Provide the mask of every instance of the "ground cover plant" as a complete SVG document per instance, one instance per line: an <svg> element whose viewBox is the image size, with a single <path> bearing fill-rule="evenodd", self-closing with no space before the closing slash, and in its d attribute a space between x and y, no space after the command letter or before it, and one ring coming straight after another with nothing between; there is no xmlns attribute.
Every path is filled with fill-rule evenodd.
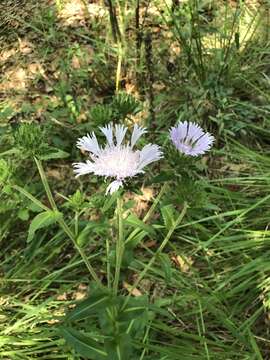
<svg viewBox="0 0 270 360"><path fill-rule="evenodd" d="M270 286L269 243L269 176L270 92L269 1L128 0L102 1L74 0L5 0L0 3L0 241L0 359L111 359L123 360L180 359L269 359Z"/></svg>

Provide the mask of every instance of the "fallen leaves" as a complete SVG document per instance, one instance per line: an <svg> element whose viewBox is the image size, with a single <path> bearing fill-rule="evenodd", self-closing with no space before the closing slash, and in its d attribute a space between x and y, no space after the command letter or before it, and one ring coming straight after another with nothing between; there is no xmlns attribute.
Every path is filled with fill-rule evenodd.
<svg viewBox="0 0 270 360"><path fill-rule="evenodd" d="M130 284L126 282L123 282L123 286L129 293L135 297L138 297L143 295L141 291L137 288L132 288L134 287Z"/></svg>
<svg viewBox="0 0 270 360"><path fill-rule="evenodd" d="M171 258L171 259L179 270L184 273L189 273L192 266L194 262L194 260L190 257L182 255L173 255Z"/></svg>
<svg viewBox="0 0 270 360"><path fill-rule="evenodd" d="M68 26L73 25L84 25L89 17L103 17L106 12L105 7L100 5L92 3L87 5L88 2L81 0L69 0L64 3L62 7L58 9L58 17L60 18L64 25Z"/></svg>

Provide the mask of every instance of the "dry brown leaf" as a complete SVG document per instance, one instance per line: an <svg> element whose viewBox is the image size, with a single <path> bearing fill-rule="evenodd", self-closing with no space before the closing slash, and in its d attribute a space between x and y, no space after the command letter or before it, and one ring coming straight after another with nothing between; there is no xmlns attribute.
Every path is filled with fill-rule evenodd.
<svg viewBox="0 0 270 360"><path fill-rule="evenodd" d="M68 297L66 292L62 294L60 294L55 298L59 301L65 301L69 298Z"/></svg>
<svg viewBox="0 0 270 360"><path fill-rule="evenodd" d="M88 289L87 285L83 284L79 284L78 289L74 294L73 297L75 300L81 300L85 298L87 294L87 289Z"/></svg>
<svg viewBox="0 0 270 360"><path fill-rule="evenodd" d="M65 25L84 24L87 18L91 17L92 18L100 18L107 14L107 12L103 5L95 4L96 3L87 4L87 2L83 0L68 0L70 1L65 1L64 6L58 11L58 15Z"/></svg>
<svg viewBox="0 0 270 360"><path fill-rule="evenodd" d="M0 85L0 91L11 90L23 90L26 88L28 80L26 70L20 67L21 68L17 68L6 71L5 76L2 81Z"/></svg>
<svg viewBox="0 0 270 360"><path fill-rule="evenodd" d="M4 50L1 52L0 57L0 61L6 62L4 61L6 61L10 58L16 54L16 50L15 48L11 48L13 49Z"/></svg>
<svg viewBox="0 0 270 360"><path fill-rule="evenodd" d="M79 124L87 121L87 113L81 113L76 119L77 123Z"/></svg>
<svg viewBox="0 0 270 360"><path fill-rule="evenodd" d="M143 244L145 246L143 247L150 248L156 247L157 243L155 240L150 240L148 241Z"/></svg>
<svg viewBox="0 0 270 360"><path fill-rule="evenodd" d="M47 320L47 323L51 325L52 325L56 324L60 322L60 320L56 319L50 319L52 320Z"/></svg>
<svg viewBox="0 0 270 360"><path fill-rule="evenodd" d="M142 296L142 294L140 290L136 288L132 289L132 285L128 284L127 282L123 282L123 287L132 295L136 297Z"/></svg>
<svg viewBox="0 0 270 360"><path fill-rule="evenodd" d="M30 64L29 64L27 69L30 75L42 74L42 76L45 72L41 64L39 63L32 63Z"/></svg>
<svg viewBox="0 0 270 360"><path fill-rule="evenodd" d="M80 60L78 56L74 55L73 56L71 62L72 67L75 69L79 69L81 66Z"/></svg>
<svg viewBox="0 0 270 360"><path fill-rule="evenodd" d="M165 89L166 88L165 84L156 82L153 84L154 91L155 89L158 93L159 92Z"/></svg>
<svg viewBox="0 0 270 360"><path fill-rule="evenodd" d="M133 212L140 218L142 214L146 213L149 208L149 203L154 197L155 193L153 189L149 187L143 187L140 189L142 193L141 195L134 194L129 192L125 194L125 200L133 200L135 203L132 209Z"/></svg>
<svg viewBox="0 0 270 360"><path fill-rule="evenodd" d="M33 50L34 46L32 43L27 40L23 39L23 40L19 38L18 40L19 42L19 49L22 54L26 55L30 54Z"/></svg>
<svg viewBox="0 0 270 360"><path fill-rule="evenodd" d="M188 273L191 267L194 262L192 258L191 257L187 257L183 255L182 256L178 255L175 255L171 257L172 260L180 270L181 271L185 273Z"/></svg>
<svg viewBox="0 0 270 360"><path fill-rule="evenodd" d="M63 180L64 178L63 174L60 170L56 169L48 169L46 172L47 176L51 178L54 178L58 180Z"/></svg>

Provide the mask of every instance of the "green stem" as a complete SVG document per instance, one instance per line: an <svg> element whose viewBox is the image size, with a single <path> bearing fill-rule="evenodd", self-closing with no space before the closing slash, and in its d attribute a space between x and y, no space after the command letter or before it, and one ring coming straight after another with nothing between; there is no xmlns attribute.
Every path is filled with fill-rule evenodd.
<svg viewBox="0 0 270 360"><path fill-rule="evenodd" d="M59 211L58 210L52 194L46 177L41 161L35 157L34 158L34 159L36 163L41 179L50 204L53 210Z"/></svg>
<svg viewBox="0 0 270 360"><path fill-rule="evenodd" d="M118 226L118 236L116 244L116 257L115 276L113 286L113 290L114 294L117 294L120 275L123 254L124 252L124 246L123 225L123 201L121 197L120 196L117 200L117 206Z"/></svg>
<svg viewBox="0 0 270 360"><path fill-rule="evenodd" d="M149 270L165 247L170 239L173 233L182 220L186 213L188 206L186 202L185 202L182 210L180 214L169 231L168 232L166 236L163 240L161 244L158 249L144 269L139 275L135 283L134 283L129 291L129 295L127 296L123 305L122 309L124 309L128 302L131 295L133 291L139 284Z"/></svg>
<svg viewBox="0 0 270 360"><path fill-rule="evenodd" d="M109 290L111 287L111 274L110 257L110 244L109 239L106 239L106 248L107 264L107 286Z"/></svg>
<svg viewBox="0 0 270 360"><path fill-rule="evenodd" d="M79 253L83 260L89 272L98 285L102 287L102 284L97 275L94 269L87 258L86 254L84 252L77 243L76 238L76 237L62 218L58 219L58 223L62 229L71 240L72 241L74 246ZM49 185L48 181L45 174L42 164L40 160L36 158L34 158L35 161L38 168L41 179L46 193L51 206L53 210L59 212L51 191Z"/></svg>
<svg viewBox="0 0 270 360"><path fill-rule="evenodd" d="M45 210L43 211L47 211L52 210L46 206L37 199L27 191L23 188L17 185L13 185L12 188L16 190L26 197L39 207L39 208Z"/></svg>
<svg viewBox="0 0 270 360"><path fill-rule="evenodd" d="M76 241L76 238L63 219L60 219L58 222L59 224L62 229L71 240L72 241L74 246L79 253L83 260L88 270L92 277L101 288L102 286L102 284L99 279L94 269L87 258L86 254L84 252L79 246Z"/></svg>
<svg viewBox="0 0 270 360"><path fill-rule="evenodd" d="M158 195L154 201L152 205L145 216L144 217L142 221L145 223L149 220L154 212L155 209L161 198L166 191L168 186L168 185L166 182L162 187ZM125 244L126 244L132 240L141 230L141 229L136 228L138 229L133 230L128 237L125 242Z"/></svg>
<svg viewBox="0 0 270 360"><path fill-rule="evenodd" d="M74 226L75 237L77 237L79 232L79 215L78 211L75 211Z"/></svg>

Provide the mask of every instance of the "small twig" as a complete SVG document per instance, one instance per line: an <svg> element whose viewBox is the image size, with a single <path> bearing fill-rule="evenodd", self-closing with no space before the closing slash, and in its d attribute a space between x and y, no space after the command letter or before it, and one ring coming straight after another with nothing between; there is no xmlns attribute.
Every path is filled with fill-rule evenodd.
<svg viewBox="0 0 270 360"><path fill-rule="evenodd" d="M154 99L154 95L153 86L154 80L153 61L152 40L152 36L150 32L148 32L145 37L144 39L145 45L145 53L147 72L147 92L149 104L150 124L151 129L155 128L155 120Z"/></svg>
<svg viewBox="0 0 270 360"><path fill-rule="evenodd" d="M115 43L117 43L121 41L121 34L119 28L118 22L116 14L116 11L111 0L106 0L105 3L108 7L110 19L111 26L113 38Z"/></svg>
<svg viewBox="0 0 270 360"><path fill-rule="evenodd" d="M138 69L140 66L141 49L142 39L142 35L140 27L140 0L137 0L136 8L135 13L135 22L136 40L136 78L137 86L139 85L140 81L140 73L138 70Z"/></svg>

